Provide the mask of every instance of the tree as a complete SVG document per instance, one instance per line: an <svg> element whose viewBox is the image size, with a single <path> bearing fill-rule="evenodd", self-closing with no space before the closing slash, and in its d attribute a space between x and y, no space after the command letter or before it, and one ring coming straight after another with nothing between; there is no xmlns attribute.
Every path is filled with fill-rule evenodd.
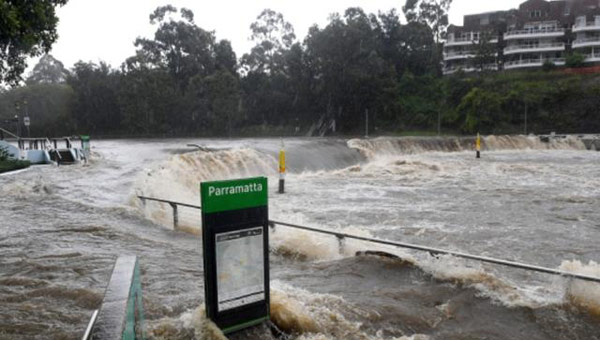
<svg viewBox="0 0 600 340"><path fill-rule="evenodd" d="M56 30L58 19L55 12L55 7L65 5L68 0L50 0L20 1L0 0L0 83L4 82L14 86L21 82L21 75L27 66L26 58L39 56L50 51L52 45L58 37Z"/></svg>
<svg viewBox="0 0 600 340"><path fill-rule="evenodd" d="M44 83L12 88L4 93L0 93L0 121L14 117L15 111L14 103L22 103L20 112L21 118L26 114L30 117L31 124L30 128L31 136L53 136L68 135L74 132L72 128L71 115L72 104L74 95L72 88L65 84L48 84Z"/></svg>
<svg viewBox="0 0 600 340"><path fill-rule="evenodd" d="M567 56L566 61L566 66L569 67L574 68L578 68L583 66L586 58L585 55L584 55L580 53L576 52Z"/></svg>
<svg viewBox="0 0 600 340"><path fill-rule="evenodd" d="M50 54L45 54L36 65L32 71L30 75L26 80L26 84L30 85L37 84L54 84L65 83L68 72L65 68L62 62L56 59Z"/></svg>
<svg viewBox="0 0 600 340"><path fill-rule="evenodd" d="M276 72L281 66L284 51L289 49L292 45L295 39L295 35L293 27L290 23L285 20L282 14L269 9L264 9L259 15L256 22L252 23L250 27L252 32L250 39L257 44L252 49L250 54L243 55L243 62L248 70L271 73Z"/></svg>
<svg viewBox="0 0 600 340"><path fill-rule="evenodd" d="M445 38L447 26L448 26L448 12L451 6L452 0L407 0L403 9L408 22L419 22L428 24L432 29L436 43L438 43Z"/></svg>
<svg viewBox="0 0 600 340"><path fill-rule="evenodd" d="M80 132L85 131L89 133L106 133L110 131L118 131L121 127L121 114L117 96L118 92L117 86L119 79L119 73L111 68L108 64L102 62L98 65L79 61L75 64L71 73L67 79L67 83L71 86L74 92L74 97L73 106L71 110L76 130Z"/></svg>
<svg viewBox="0 0 600 340"><path fill-rule="evenodd" d="M227 71L223 70L201 80L198 86L197 90L203 92L197 98L203 98L203 104L205 105L206 121L212 133L225 133L231 137L232 130L240 117L239 112L239 106L240 98L239 87L237 78Z"/></svg>
<svg viewBox="0 0 600 340"><path fill-rule="evenodd" d="M501 95L495 91L490 91L475 87L463 98L457 110L466 114L463 129L467 133L483 132L488 133L493 133L494 128L501 122L500 116L502 113L502 102Z"/></svg>
<svg viewBox="0 0 600 340"><path fill-rule="evenodd" d="M319 90L319 96L313 100L318 101L318 110L327 118L336 118L341 131L347 132L358 128L364 121L365 109L373 113L379 111L381 103L377 100L384 88L393 87L393 83L395 74L393 66L383 57L381 36L376 16L367 14L359 8L349 8L345 12L343 17L338 14L332 15L329 24L321 31L315 25L310 29L309 34L305 41L307 58L314 62L315 73L313 81Z"/></svg>
<svg viewBox="0 0 600 340"><path fill-rule="evenodd" d="M480 36L479 40L474 46L475 57L470 60L473 67L477 70L481 72L485 71L490 69L490 65L495 65L497 60L497 54L496 45L490 43L492 37L491 33L487 32L482 32Z"/></svg>
<svg viewBox="0 0 600 340"><path fill-rule="evenodd" d="M206 77L215 71L215 37L213 32L208 32L195 25L192 11L184 8L180 9L181 20L176 20L169 16L177 13L177 8L168 5L157 8L150 16L150 23L158 26L154 39L137 38L134 45L138 48L136 56L128 60L127 65L131 67L161 68L167 70L173 78L177 80L180 90L184 92L189 84L189 80L198 74Z"/></svg>
<svg viewBox="0 0 600 340"><path fill-rule="evenodd" d="M433 55L435 63L441 66L442 55L440 46L442 39L445 39L449 22L448 15L452 0L407 0L403 9L408 22L415 22L427 24L431 28L435 42Z"/></svg>

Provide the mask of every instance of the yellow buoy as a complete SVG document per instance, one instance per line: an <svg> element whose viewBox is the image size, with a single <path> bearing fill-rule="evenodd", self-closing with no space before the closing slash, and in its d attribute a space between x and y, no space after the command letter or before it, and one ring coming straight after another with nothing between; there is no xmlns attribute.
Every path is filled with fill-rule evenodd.
<svg viewBox="0 0 600 340"><path fill-rule="evenodd" d="M481 144L481 138L479 133L477 133L476 144L476 158L480 158Z"/></svg>

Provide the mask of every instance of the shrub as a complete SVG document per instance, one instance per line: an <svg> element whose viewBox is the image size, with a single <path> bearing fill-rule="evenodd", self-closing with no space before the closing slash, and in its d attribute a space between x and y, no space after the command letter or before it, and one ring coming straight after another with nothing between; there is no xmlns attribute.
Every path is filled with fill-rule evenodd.
<svg viewBox="0 0 600 340"><path fill-rule="evenodd" d="M10 153L9 153L7 148L5 147L0 147L0 161L5 161L9 159Z"/></svg>
<svg viewBox="0 0 600 340"><path fill-rule="evenodd" d="M572 68L576 68L581 67L585 64L584 63L586 57L583 54L575 52L568 56L567 55L566 62L566 66Z"/></svg>

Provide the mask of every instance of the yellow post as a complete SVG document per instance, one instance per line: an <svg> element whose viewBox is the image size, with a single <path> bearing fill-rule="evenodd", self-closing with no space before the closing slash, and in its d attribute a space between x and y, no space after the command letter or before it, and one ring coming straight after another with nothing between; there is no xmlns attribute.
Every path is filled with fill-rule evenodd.
<svg viewBox="0 0 600 340"><path fill-rule="evenodd" d="M476 158L480 158L481 144L481 138L479 133L477 133L476 144Z"/></svg>
<svg viewBox="0 0 600 340"><path fill-rule="evenodd" d="M283 141L282 139L282 145L279 154L279 176L280 174L279 183L279 193L282 194L284 193L285 177L285 173L286 169L285 164L285 153Z"/></svg>

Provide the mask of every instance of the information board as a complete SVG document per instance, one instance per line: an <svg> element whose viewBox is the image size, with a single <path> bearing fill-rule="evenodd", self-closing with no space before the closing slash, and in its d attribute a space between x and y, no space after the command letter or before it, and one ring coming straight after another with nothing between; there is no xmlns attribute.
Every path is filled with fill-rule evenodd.
<svg viewBox="0 0 600 340"><path fill-rule="evenodd" d="M261 177L247 179L201 183L201 192L204 262L205 298L207 316L213 321L227 334L262 322L269 319L269 300L268 231L267 178Z"/></svg>

